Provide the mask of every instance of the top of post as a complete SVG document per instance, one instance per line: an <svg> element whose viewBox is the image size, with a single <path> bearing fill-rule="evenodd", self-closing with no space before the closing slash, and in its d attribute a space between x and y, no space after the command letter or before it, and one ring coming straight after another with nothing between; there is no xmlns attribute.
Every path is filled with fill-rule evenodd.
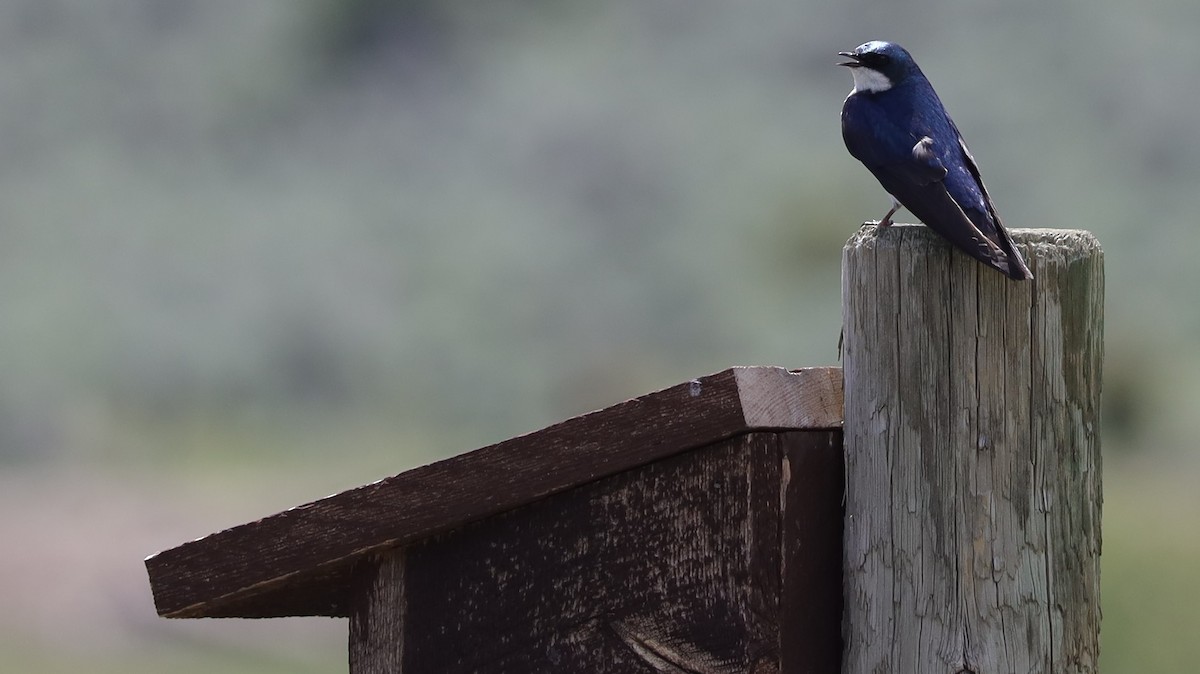
<svg viewBox="0 0 1200 674"><path fill-rule="evenodd" d="M896 224L883 228L871 223L864 223L845 244L845 249L862 248L894 248L906 245L931 246L944 246L950 249L950 244L928 227L917 224ZM1040 228L1009 229L1015 244L1024 249L1042 250L1052 248L1075 252L1081 256L1102 255L1102 249L1098 240L1092 233L1085 230Z"/></svg>

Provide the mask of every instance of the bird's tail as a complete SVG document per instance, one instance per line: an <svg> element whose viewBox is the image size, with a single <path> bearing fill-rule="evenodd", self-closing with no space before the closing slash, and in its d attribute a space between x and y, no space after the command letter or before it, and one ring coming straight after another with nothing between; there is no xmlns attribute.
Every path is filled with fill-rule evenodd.
<svg viewBox="0 0 1200 674"><path fill-rule="evenodd" d="M1032 273L1013 241L1008 231L993 213L996 231L997 247L994 258L995 266L1010 278L1020 281L1033 279Z"/></svg>

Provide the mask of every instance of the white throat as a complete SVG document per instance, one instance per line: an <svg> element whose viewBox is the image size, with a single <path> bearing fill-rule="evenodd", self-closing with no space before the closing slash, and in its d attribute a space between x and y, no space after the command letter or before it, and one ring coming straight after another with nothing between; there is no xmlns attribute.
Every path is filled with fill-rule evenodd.
<svg viewBox="0 0 1200 674"><path fill-rule="evenodd" d="M892 81L885 75L875 70L865 67L852 67L850 69L854 84L854 89L853 93L863 92L876 93L889 90L893 85Z"/></svg>

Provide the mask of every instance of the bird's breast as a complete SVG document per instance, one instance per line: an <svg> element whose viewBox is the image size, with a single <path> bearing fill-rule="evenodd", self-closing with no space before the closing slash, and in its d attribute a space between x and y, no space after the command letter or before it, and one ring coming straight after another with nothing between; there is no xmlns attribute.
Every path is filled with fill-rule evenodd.
<svg viewBox="0 0 1200 674"><path fill-rule="evenodd" d="M913 145L920 139L920 135L914 136L914 129L910 126L911 116L904 115L902 106L895 106L886 97L886 92L881 94L854 93L847 98L842 108L842 126L843 138L850 154L869 166L904 161L911 153Z"/></svg>

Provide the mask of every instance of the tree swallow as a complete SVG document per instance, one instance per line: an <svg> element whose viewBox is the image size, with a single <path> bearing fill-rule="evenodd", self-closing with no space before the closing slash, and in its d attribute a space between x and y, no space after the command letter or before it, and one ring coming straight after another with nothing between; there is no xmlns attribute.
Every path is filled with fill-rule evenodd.
<svg viewBox="0 0 1200 674"><path fill-rule="evenodd" d="M892 197L893 206L879 223L880 228L892 224L891 217L901 205L955 246L975 258L1017 280L1032 280L1032 275L999 218L973 158L953 121L947 114L940 99L910 54L898 44L873 40L840 55L851 60L838 64L850 68L855 88L845 100L841 116L843 138L850 154L862 162Z"/></svg>

